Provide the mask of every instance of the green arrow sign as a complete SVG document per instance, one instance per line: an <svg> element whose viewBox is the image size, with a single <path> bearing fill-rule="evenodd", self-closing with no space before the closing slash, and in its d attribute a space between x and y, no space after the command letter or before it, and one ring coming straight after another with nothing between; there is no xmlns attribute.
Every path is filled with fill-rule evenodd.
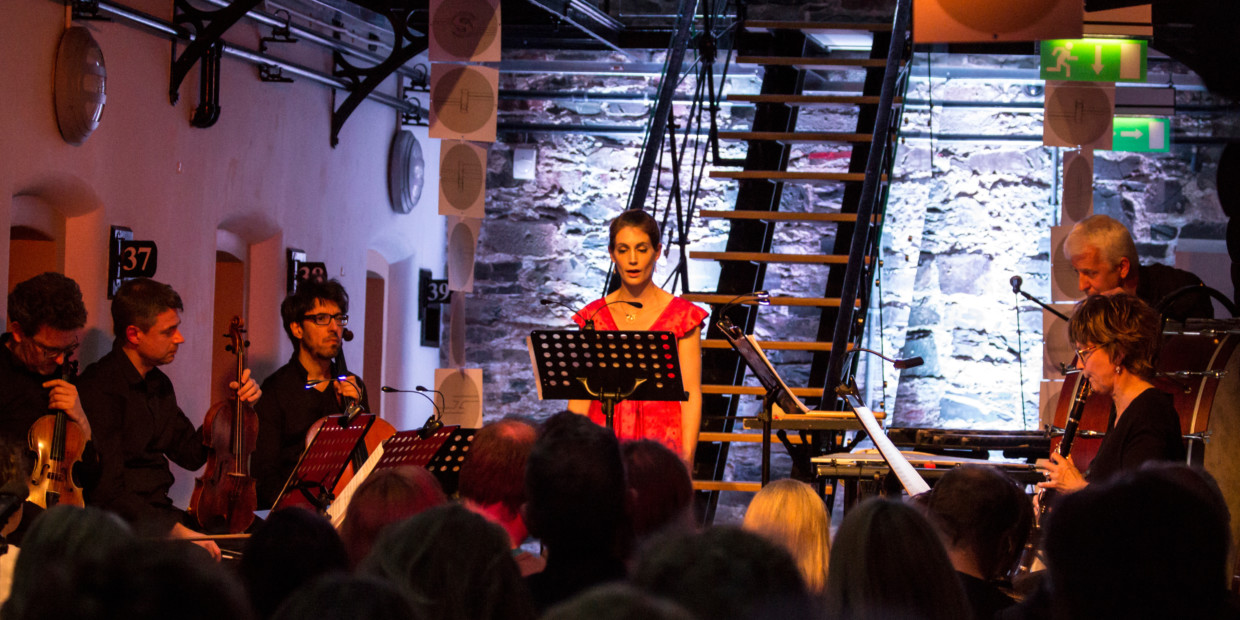
<svg viewBox="0 0 1240 620"><path fill-rule="evenodd" d="M1169 152L1170 138L1170 118L1142 117L1127 117L1115 116L1113 126L1113 144L1111 150L1129 152Z"/></svg>
<svg viewBox="0 0 1240 620"><path fill-rule="evenodd" d="M1041 42L1040 78L1046 80L1116 82L1145 82L1147 72L1147 42L1142 40L1078 39L1074 40L1050 40Z"/></svg>

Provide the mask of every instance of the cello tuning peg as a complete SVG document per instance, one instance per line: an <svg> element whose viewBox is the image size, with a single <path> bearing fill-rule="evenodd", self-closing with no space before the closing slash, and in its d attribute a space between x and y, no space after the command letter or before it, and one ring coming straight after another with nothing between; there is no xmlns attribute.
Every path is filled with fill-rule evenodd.
<svg viewBox="0 0 1240 620"><path fill-rule="evenodd" d="M246 340L243 342L243 346L248 348L250 345L250 341Z"/></svg>
<svg viewBox="0 0 1240 620"><path fill-rule="evenodd" d="M229 352L234 352L234 347L231 345L226 345L225 350Z"/></svg>

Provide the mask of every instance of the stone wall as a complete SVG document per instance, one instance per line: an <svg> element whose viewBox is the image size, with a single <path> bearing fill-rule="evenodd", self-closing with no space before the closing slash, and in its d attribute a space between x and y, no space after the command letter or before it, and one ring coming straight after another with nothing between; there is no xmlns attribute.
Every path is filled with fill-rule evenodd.
<svg viewBox="0 0 1240 620"><path fill-rule="evenodd" d="M904 132L939 136L901 140L884 229L880 288L871 318L872 348L903 356L922 355L926 365L901 372L871 369L870 404L893 414L895 425L1004 429L1036 428L1041 355L1041 312L1028 303L1019 304L1020 336L1009 277L1021 274L1027 291L1043 299L1049 295L1049 228L1058 222L1060 153L1035 139L1011 140L1011 136L1041 136L1041 91L1027 83L937 80L913 79L909 99L936 101L935 107L910 105L903 118ZM606 223L625 207L640 152L640 139L630 136L592 136L567 132L514 134L490 147L486 220L480 234L474 292L467 297L468 362L484 370L486 420L517 413L542 418L563 408L563 402L538 402L524 339L531 330L571 326L569 309L538 304L546 297L575 310L602 294L608 268ZM1096 153L1095 208L1131 225L1145 258L1170 262L1183 238L1223 239L1223 225L1212 180L1220 146L1179 144L1163 155ZM505 102L500 121L576 125L642 122L649 106L638 102ZM501 89L654 93L655 81L641 78L503 74ZM817 328L818 311L784 307L763 308L756 332L760 338L810 339ZM768 269L767 289L789 294L820 295L826 278L822 268L779 264ZM834 235L820 226L779 224L774 252L830 252ZM825 185L785 187L783 210L837 210L841 187ZM792 169L841 170L847 168L847 146L797 147L792 156ZM841 107L803 110L798 130L852 131L856 110ZM1221 111L1176 117L1175 129L1202 135L1232 131L1231 123ZM726 240L727 224L696 220L690 234L689 249L721 250ZM933 63L984 67L1037 66L1030 57L936 56ZM697 195L696 209L729 209L735 200L735 185L707 181ZM757 480L757 446L734 446L726 479ZM790 385L805 385L810 359L806 353L776 352L771 356ZM518 145L538 148L537 177L531 181L512 180L512 149ZM717 268L692 260L688 290L713 292ZM749 496L724 493L718 520L738 520ZM724 106L721 126L747 129L753 109ZM623 59L610 55L523 52L523 58ZM680 255L670 246L655 275L659 283L669 276ZM992 134L1003 141L944 141L942 134ZM660 217L666 208L670 180L665 173L654 204ZM1209 95L1187 88L1179 94L1183 103L1213 103ZM773 475L786 476L790 462L777 448ZM998 109L982 107L985 102L1027 103L1029 108ZM1163 62L1162 75L1185 77L1178 65ZM758 83L740 80L731 92L755 91ZM924 75L925 54L918 54L911 74ZM942 108L942 101L977 102L974 107ZM754 413L758 403L749 399L739 413ZM724 156L739 157L742 146L730 146ZM695 83L690 77L679 92L691 94ZM852 82L861 76L840 74Z"/></svg>

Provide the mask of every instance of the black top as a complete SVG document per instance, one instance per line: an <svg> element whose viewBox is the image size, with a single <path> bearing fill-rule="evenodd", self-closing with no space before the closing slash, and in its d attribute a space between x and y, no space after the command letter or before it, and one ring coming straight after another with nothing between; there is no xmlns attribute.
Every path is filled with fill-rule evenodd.
<svg viewBox="0 0 1240 620"><path fill-rule="evenodd" d="M571 559L556 562L554 552L548 558L546 567L543 571L527 576L525 580L535 604L535 608L540 614L560 603L569 600L578 594L595 586L626 580L626 571L624 563L601 552L596 556L586 556L575 561Z"/></svg>
<svg viewBox="0 0 1240 620"><path fill-rule="evenodd" d="M185 514L173 505L167 493L175 480L168 464L169 460L187 470L196 470L206 463L208 452L204 444L201 429L197 429L178 406L173 386L168 377L157 368L151 370L143 377L124 353L118 339L110 352L83 372L78 383L83 404L90 417L103 466L103 476L91 503L117 513L143 534L165 535Z"/></svg>
<svg viewBox="0 0 1240 620"><path fill-rule="evenodd" d="M1190 272L1173 267L1156 263L1140 266L1136 296L1156 308L1163 299L1176 291L1188 286L1202 286L1202 280ZM1203 292L1195 291L1179 297L1164 310L1164 315L1180 322L1187 318L1213 318L1213 305L1209 296Z"/></svg>
<svg viewBox="0 0 1240 620"><path fill-rule="evenodd" d="M1153 388L1144 391L1133 400L1117 422L1112 422L1092 462L1086 477L1089 482L1094 483L1104 481L1120 471L1138 469L1144 462L1153 460L1184 461L1185 455L1179 417L1175 410L1171 396Z"/></svg>
<svg viewBox="0 0 1240 620"><path fill-rule="evenodd" d="M958 571L957 573L973 612L975 620L991 620L1001 611L1016 604L1017 600L1010 596L995 584Z"/></svg>
<svg viewBox="0 0 1240 620"><path fill-rule="evenodd" d="M271 507L297 463L306 446L306 434L311 425L324 416L340 414L344 408L338 401L334 385L328 382L324 391L306 387L308 373L299 361L295 350L291 360L269 376L261 385L262 395L254 407L259 423L256 445L251 461L251 473L256 479L258 508L263 510ZM369 410L366 391L360 378L355 378L359 385L363 410Z"/></svg>

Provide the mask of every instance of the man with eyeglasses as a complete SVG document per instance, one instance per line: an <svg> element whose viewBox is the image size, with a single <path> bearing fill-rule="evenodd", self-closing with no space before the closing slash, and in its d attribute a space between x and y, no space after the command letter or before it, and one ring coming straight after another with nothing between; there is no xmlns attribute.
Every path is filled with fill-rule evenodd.
<svg viewBox="0 0 1240 620"><path fill-rule="evenodd" d="M27 446L30 428L39 418L59 410L64 411L81 432L86 445L83 457L75 472L75 483L86 489L98 480L98 458L92 436L92 428L82 406L77 387L63 378L63 368L77 349L87 316L80 288L73 280L59 273L47 272L18 284L9 295L7 305L9 330L0 337L0 343L4 344L0 369L0 437L16 445ZM39 511L26 510L27 522Z"/></svg>
<svg viewBox="0 0 1240 620"><path fill-rule="evenodd" d="M179 406L171 379L158 368L172 362L185 339L180 330L183 305L180 295L167 284L139 277L125 282L114 295L111 308L115 341L111 351L84 371L79 382L83 403L94 419L104 475L91 499L91 503L119 514L141 535L176 538L193 538L200 535L190 527L187 513L175 506L168 494L174 480L168 461L190 471L203 467L208 457L201 428L196 428ZM235 380L228 385L242 401L254 403L262 393L246 369L239 386ZM215 542L199 540L195 542L219 559L221 553Z"/></svg>
<svg viewBox="0 0 1240 620"><path fill-rule="evenodd" d="M260 509L271 508L306 447L308 431L315 422L323 417L342 413L350 400L359 402L364 410L368 410L367 394L360 378L347 371L341 344L352 337L347 329L349 297L343 286L335 279L322 282L312 281L300 283L296 292L281 303L282 323L294 349L290 360L262 383L263 398L254 406L259 419L258 437L251 463L251 471L257 482L258 505Z"/></svg>

